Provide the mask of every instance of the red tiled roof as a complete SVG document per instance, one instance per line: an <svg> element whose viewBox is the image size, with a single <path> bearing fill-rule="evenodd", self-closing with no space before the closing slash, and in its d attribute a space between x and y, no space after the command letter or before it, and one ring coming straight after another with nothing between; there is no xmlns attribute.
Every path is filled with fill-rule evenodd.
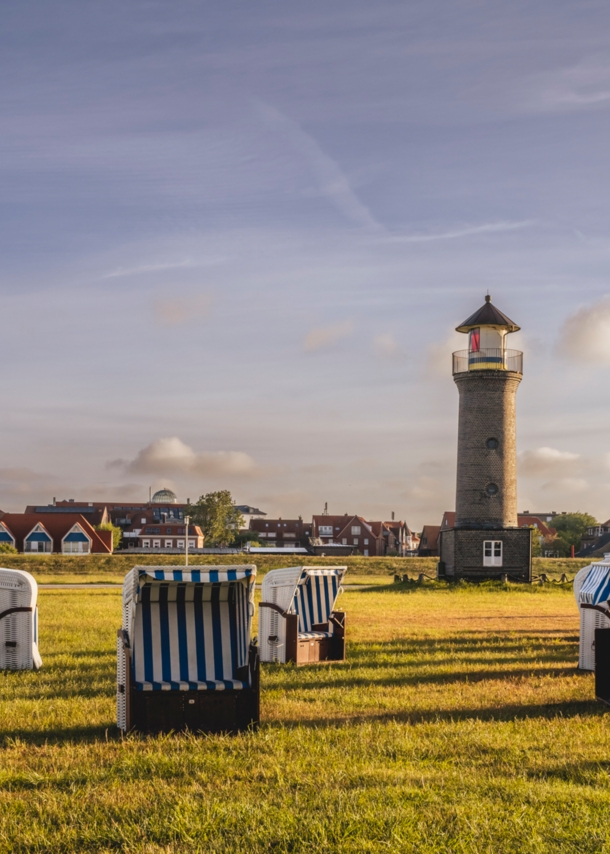
<svg viewBox="0 0 610 854"><path fill-rule="evenodd" d="M92 543L91 550L95 553L112 553L112 531L96 531L83 515L75 514L51 514L5 513L0 516L0 520L10 531L15 538L18 550L22 551L24 538L39 524L46 530L53 540L53 551L60 551L63 538L77 522L86 534L91 538Z"/></svg>

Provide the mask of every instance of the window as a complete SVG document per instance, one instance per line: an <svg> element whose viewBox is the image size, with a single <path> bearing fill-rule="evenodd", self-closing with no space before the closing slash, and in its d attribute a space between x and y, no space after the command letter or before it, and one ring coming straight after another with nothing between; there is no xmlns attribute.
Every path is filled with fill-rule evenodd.
<svg viewBox="0 0 610 854"><path fill-rule="evenodd" d="M342 538L342 544L347 545L347 538Z"/></svg>
<svg viewBox="0 0 610 854"><path fill-rule="evenodd" d="M153 548L160 548L161 546L161 541L159 540L153 540Z"/></svg>
<svg viewBox="0 0 610 854"><path fill-rule="evenodd" d="M145 524L147 520L145 519L147 518L141 518L141 524Z"/></svg>
<svg viewBox="0 0 610 854"><path fill-rule="evenodd" d="M489 449L497 449L499 446L499 441L495 438L488 438L486 442L486 447Z"/></svg>
<svg viewBox="0 0 610 854"><path fill-rule="evenodd" d="M193 549L196 545L196 541L193 539L189 539L189 547L193 547Z"/></svg>
<svg viewBox="0 0 610 854"><path fill-rule="evenodd" d="M351 532L352 536L359 536L361 533L361 527L359 526L352 526L351 528Z"/></svg>
<svg viewBox="0 0 610 854"><path fill-rule="evenodd" d="M368 549L364 549L364 556L369 556L369 551Z"/></svg>
<svg viewBox="0 0 610 854"><path fill-rule="evenodd" d="M491 496L495 495L499 492L499 488L497 484L493 483L489 483L486 488L486 491L489 496Z"/></svg>
<svg viewBox="0 0 610 854"><path fill-rule="evenodd" d="M358 538L354 538L353 540L353 544L357 546L359 541Z"/></svg>
<svg viewBox="0 0 610 854"><path fill-rule="evenodd" d="M166 534L171 534L172 532L172 528L168 527L166 529Z"/></svg>
<svg viewBox="0 0 610 854"><path fill-rule="evenodd" d="M471 352L480 352L480 328L475 328L470 331L469 336L469 348Z"/></svg>
<svg viewBox="0 0 610 854"><path fill-rule="evenodd" d="M332 526L322 525L321 525L319 530L320 532L320 536L325 537L332 537L333 533L333 529Z"/></svg>
<svg viewBox="0 0 610 854"><path fill-rule="evenodd" d="M173 540L169 539L166 539L165 542L165 548L172 548Z"/></svg>
<svg viewBox="0 0 610 854"><path fill-rule="evenodd" d="M489 567L502 567L503 563L503 546L502 541L496 541L491 540L483 542L483 565Z"/></svg>
<svg viewBox="0 0 610 854"><path fill-rule="evenodd" d="M145 548L150 548L150 540L146 539L142 541L142 547Z"/></svg>
<svg viewBox="0 0 610 854"><path fill-rule="evenodd" d="M369 543L369 541L366 537L363 541L364 545L368 545Z"/></svg>
<svg viewBox="0 0 610 854"><path fill-rule="evenodd" d="M177 543L177 547L180 548L184 548L185 546L185 540L178 540Z"/></svg>
<svg viewBox="0 0 610 854"><path fill-rule="evenodd" d="M90 554L90 545L88 541L84 542L79 541L77 542L68 541L63 543L62 550L64 554Z"/></svg>

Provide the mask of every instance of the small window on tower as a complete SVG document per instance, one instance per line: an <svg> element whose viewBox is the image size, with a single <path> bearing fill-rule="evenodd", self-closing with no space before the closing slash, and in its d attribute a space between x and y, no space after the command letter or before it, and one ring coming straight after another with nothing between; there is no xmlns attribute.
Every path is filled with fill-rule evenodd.
<svg viewBox="0 0 610 854"><path fill-rule="evenodd" d="M498 485L494 483L489 483L486 488L486 493L490 496L496 495L498 493L499 489Z"/></svg>
<svg viewBox="0 0 610 854"><path fill-rule="evenodd" d="M495 438L489 438L486 442L486 447L489 449L497 449L499 446L499 441Z"/></svg>
<svg viewBox="0 0 610 854"><path fill-rule="evenodd" d="M480 328L475 328L470 331L470 352L480 352Z"/></svg>

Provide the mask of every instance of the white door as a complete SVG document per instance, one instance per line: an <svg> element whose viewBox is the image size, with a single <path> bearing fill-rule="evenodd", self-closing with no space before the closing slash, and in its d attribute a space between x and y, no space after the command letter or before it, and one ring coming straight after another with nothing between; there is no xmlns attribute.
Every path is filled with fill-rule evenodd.
<svg viewBox="0 0 610 854"><path fill-rule="evenodd" d="M489 567L502 567L503 563L502 545L502 541L496 541L491 540L487 541L484 541L483 547L484 551L483 558L483 565Z"/></svg>

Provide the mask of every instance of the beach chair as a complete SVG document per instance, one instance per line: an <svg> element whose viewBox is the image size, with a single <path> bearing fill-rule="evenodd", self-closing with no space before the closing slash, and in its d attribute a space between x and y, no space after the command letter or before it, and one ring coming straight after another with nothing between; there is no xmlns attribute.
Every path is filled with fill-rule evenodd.
<svg viewBox="0 0 610 854"><path fill-rule="evenodd" d="M345 660L345 613L333 610L347 567L330 568L306 567L273 570L267 573L262 584L262 601L259 607L259 639L261 660L265 662L304 664Z"/></svg>
<svg viewBox="0 0 610 854"><path fill-rule="evenodd" d="M597 629L610 629L610 607L608 601L610 597L610 554L605 554L603 560L591 564L581 569L575 576L573 587L580 614L579 662L578 667L582 670L592 671L596 669L595 642L595 633Z"/></svg>
<svg viewBox="0 0 610 854"><path fill-rule="evenodd" d="M189 729L194 732L237 732L258 724L260 716L259 660L256 645L251 642L251 625L254 608L255 566L230 566L190 568L138 566L128 572L123 585L123 623L117 638L117 726L125 732L157 733Z"/></svg>
<svg viewBox="0 0 610 854"><path fill-rule="evenodd" d="M15 670L38 669L43 665L38 649L38 640L37 583L30 573L19 570L0 568L0 670Z"/></svg>

